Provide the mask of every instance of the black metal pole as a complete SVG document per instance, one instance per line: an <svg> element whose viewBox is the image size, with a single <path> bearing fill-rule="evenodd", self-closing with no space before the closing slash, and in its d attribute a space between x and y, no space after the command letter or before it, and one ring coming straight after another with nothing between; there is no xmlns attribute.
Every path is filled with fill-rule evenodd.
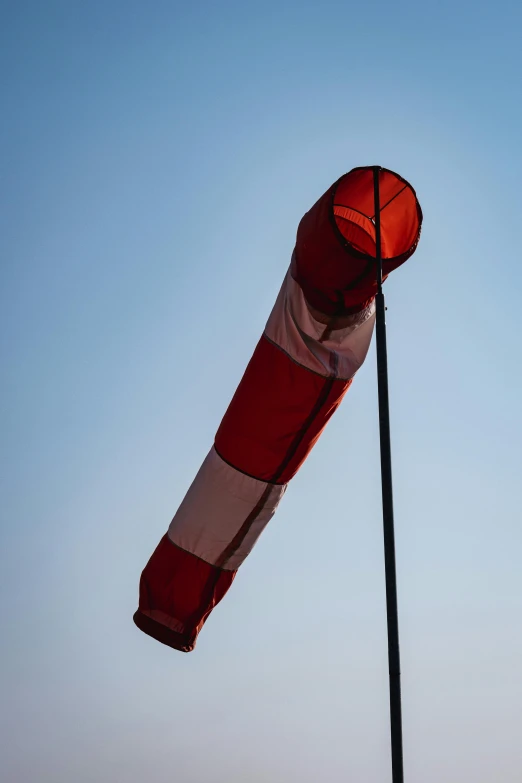
<svg viewBox="0 0 522 783"><path fill-rule="evenodd" d="M385 301L382 289L382 257L380 200L379 181L380 167L373 167L374 188L377 280L378 288L376 299L376 335L381 466L386 593L388 646L390 713L392 768L392 783L404 783L403 771L402 721L401 698L400 659L397 594L393 499L389 405Z"/></svg>

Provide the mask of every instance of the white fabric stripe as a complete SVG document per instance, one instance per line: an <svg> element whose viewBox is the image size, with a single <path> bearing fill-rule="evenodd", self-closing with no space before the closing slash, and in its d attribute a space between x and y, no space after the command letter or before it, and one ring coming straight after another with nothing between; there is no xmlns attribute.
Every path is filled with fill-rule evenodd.
<svg viewBox="0 0 522 783"><path fill-rule="evenodd" d="M228 558L224 566L225 570L236 570L250 552L265 527L273 515L286 489L286 485L271 485L243 474L224 462L213 447L207 456L171 523L168 532L169 539L179 547L214 565L248 518L268 486L272 488L262 508L255 517L237 551Z"/></svg>
<svg viewBox="0 0 522 783"><path fill-rule="evenodd" d="M328 338L323 343L318 342L326 328L326 324L319 322L311 315L301 288L292 277L289 269L265 329L265 335L298 363L306 368L327 377L331 371L330 355L334 351L338 356L339 379L351 379L365 360L371 341L375 320L375 303L354 317L354 322L342 329L333 330Z"/></svg>

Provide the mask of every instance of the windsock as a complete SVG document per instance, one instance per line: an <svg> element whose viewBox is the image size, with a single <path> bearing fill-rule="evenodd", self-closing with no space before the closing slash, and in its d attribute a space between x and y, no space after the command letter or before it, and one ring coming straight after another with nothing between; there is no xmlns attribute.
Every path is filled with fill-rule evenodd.
<svg viewBox="0 0 522 783"><path fill-rule="evenodd" d="M206 619L230 588L237 572L278 507L289 482L297 472L340 403L367 354L374 329L377 285L373 166L355 168L335 182L300 221L291 263L264 331L217 432L214 443L167 530L144 569L140 579L139 606L133 621L142 631L170 647L185 652L192 651ZM423 214L412 186L396 173L382 167L379 171L383 273L385 277L414 254L420 235Z"/></svg>

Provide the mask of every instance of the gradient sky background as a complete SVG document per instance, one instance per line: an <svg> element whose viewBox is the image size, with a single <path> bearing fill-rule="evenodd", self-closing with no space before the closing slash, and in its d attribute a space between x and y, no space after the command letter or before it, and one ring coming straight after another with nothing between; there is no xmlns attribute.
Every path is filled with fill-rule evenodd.
<svg viewBox="0 0 522 783"><path fill-rule="evenodd" d="M0 4L2 210L0 215L2 387L1 676L0 770L5 783L313 783L390 782L385 616L374 348L341 407L224 601L211 617L193 654L181 655L138 633L132 622L141 570L193 479L263 328L289 261L299 218L339 175L355 166L378 163L398 171L416 187L426 218L418 252L387 282L388 324L402 655L406 776L408 783L518 783L522 780L522 598L520 480L522 429L520 206L522 115L522 5L511 2L179 2L6 0Z"/></svg>

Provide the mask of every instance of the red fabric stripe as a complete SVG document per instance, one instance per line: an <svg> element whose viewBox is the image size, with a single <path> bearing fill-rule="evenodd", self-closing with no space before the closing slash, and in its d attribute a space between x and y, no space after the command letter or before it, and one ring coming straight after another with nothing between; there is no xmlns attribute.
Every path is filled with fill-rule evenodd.
<svg viewBox="0 0 522 783"><path fill-rule="evenodd" d="M292 361L287 355L263 336L258 344L241 382L226 413L216 436L216 449L223 459L238 469L261 480L285 483L291 479L304 461L352 382L319 376ZM310 416L320 402L312 421Z"/></svg>
<svg viewBox="0 0 522 783"><path fill-rule="evenodd" d="M298 227L292 275L301 286L308 302L316 309L327 315L341 315L372 299L376 292L375 251L369 235L360 229L360 224L371 222L374 215L373 169L369 167L359 167L342 176L304 215ZM382 210L381 221L384 273L388 274L409 258L415 250L420 234L422 215L415 193L409 184L398 175L382 168L379 175ZM338 219L339 211L344 208L361 213L361 220Z"/></svg>
<svg viewBox="0 0 522 783"><path fill-rule="evenodd" d="M236 571L224 571L209 564L173 544L166 534L161 540L142 573L140 584L139 609L134 618L139 628L163 643L182 651L188 652L194 648L197 636L212 609L219 603L228 590L235 576Z"/></svg>

